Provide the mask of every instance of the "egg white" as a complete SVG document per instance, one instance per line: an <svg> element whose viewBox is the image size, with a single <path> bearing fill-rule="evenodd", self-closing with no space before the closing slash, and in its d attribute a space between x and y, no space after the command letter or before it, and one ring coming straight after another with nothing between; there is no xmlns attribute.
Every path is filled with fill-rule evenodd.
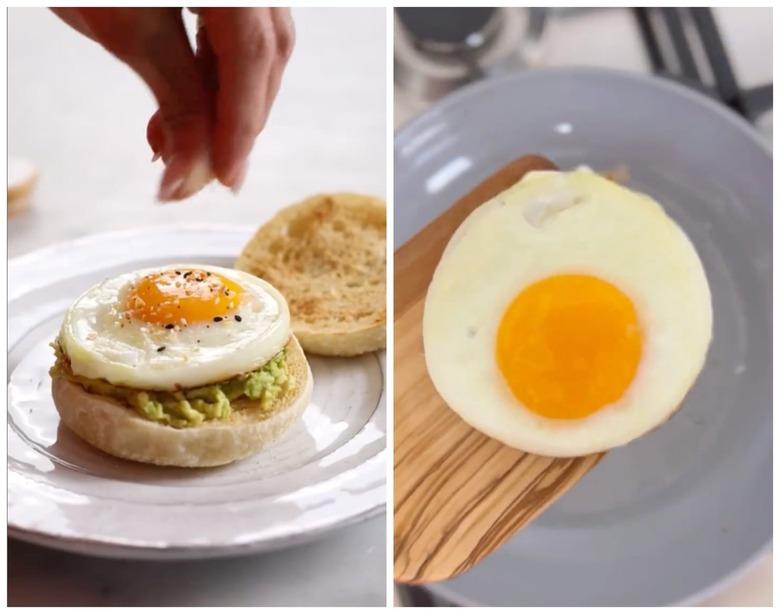
<svg viewBox="0 0 780 614"><path fill-rule="evenodd" d="M426 365L433 384L447 404L472 426L510 446L539 455L569 457L602 451L627 443L665 421L681 403L702 368L712 334L712 311L709 287L701 261L687 236L655 200L621 187L588 170L569 172L536 172L475 210L452 236L429 286L424 309L423 334ZM521 290L537 280L565 273L591 274L615 285L634 302L643 332L642 354L636 376L621 399L582 419L558 420L541 416L522 406L511 392L495 361L496 330L508 304Z"/></svg>
<svg viewBox="0 0 780 614"><path fill-rule="evenodd" d="M290 319L287 303L280 293L267 282L247 273L225 268L192 264L175 264L170 266L140 270L103 281L86 291L66 312L59 338L75 374L94 379L104 379L112 384L145 390L170 390L193 387L224 380L261 367L284 347L290 338ZM135 283L149 273L172 269L199 269L221 275L236 282L243 290L240 303L235 312L242 319L239 323L232 316L220 322L193 323L178 330L138 321L127 322L121 318L127 295Z"/></svg>

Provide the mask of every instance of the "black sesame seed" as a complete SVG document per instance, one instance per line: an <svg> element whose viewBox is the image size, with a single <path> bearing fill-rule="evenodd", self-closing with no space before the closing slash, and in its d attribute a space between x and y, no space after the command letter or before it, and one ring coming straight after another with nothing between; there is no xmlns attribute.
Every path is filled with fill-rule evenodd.
<svg viewBox="0 0 780 614"><path fill-rule="evenodd" d="M176 275L181 275L181 272L177 270L175 272Z"/></svg>
<svg viewBox="0 0 780 614"><path fill-rule="evenodd" d="M241 322L242 320L241 316L239 315L235 315L234 318L237 322Z"/></svg>
<svg viewBox="0 0 780 614"><path fill-rule="evenodd" d="M165 325L165 329L169 329L167 330L173 329L175 325L171 323Z"/></svg>
<svg viewBox="0 0 780 614"><path fill-rule="evenodd" d="M214 323L215 322L220 322L224 319L222 317L218 316L217 316L213 318Z"/></svg>
<svg viewBox="0 0 780 614"><path fill-rule="evenodd" d="M156 351L159 352L161 352L165 350L166 348L166 346L159 346Z"/></svg>
<svg viewBox="0 0 780 614"><path fill-rule="evenodd" d="M188 271L184 273L184 277L186 278L190 276L191 274L192 276L192 271Z"/></svg>

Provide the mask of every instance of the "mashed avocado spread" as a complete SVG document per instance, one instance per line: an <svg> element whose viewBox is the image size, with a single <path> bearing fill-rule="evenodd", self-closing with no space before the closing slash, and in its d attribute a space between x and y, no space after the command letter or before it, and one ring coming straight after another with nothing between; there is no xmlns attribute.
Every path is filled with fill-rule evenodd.
<svg viewBox="0 0 780 614"><path fill-rule="evenodd" d="M261 368L224 381L200 387L173 391L147 391L113 385L104 380L84 378L73 373L67 356L57 340L51 344L56 353L56 362L50 370L51 377L63 377L81 386L90 393L112 397L134 409L144 418L179 428L199 425L205 421L228 419L234 408L231 402L243 398L260 402L260 411L270 414L273 404L294 382L288 370L284 349Z"/></svg>

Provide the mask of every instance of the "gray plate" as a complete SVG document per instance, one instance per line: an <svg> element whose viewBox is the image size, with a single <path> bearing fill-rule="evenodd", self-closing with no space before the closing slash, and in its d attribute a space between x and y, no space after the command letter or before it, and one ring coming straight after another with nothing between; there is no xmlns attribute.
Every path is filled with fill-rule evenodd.
<svg viewBox="0 0 780 614"><path fill-rule="evenodd" d="M525 152L544 154L564 169L585 163L598 170L628 165L631 186L654 196L689 234L702 258L712 290L714 309L714 337L705 369L677 415L657 431L607 455L604 461L530 526L470 572L448 582L429 586L435 594L460 604L592 606L673 604L697 600L770 547L772 532L772 318L772 163L770 151L746 122L714 101L667 81L604 70L566 69L528 72L479 83L449 97L401 130L395 138L395 238L397 247L486 176Z"/></svg>

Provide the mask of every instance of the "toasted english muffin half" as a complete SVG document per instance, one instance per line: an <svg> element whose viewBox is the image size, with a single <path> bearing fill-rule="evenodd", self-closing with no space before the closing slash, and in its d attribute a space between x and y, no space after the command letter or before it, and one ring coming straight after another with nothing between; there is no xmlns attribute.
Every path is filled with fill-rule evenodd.
<svg viewBox="0 0 780 614"><path fill-rule="evenodd" d="M186 467L206 467L222 465L250 456L279 439L299 418L309 403L313 387L311 371L299 343L292 336L286 347L287 366L294 382L269 410L259 411L260 401L241 399L234 402L235 409L227 419L204 422L196 426L176 428L144 418L131 408L110 397L93 394L64 377L53 377L52 392L56 407L64 424L88 443L114 456L130 460L158 465Z"/></svg>
<svg viewBox="0 0 780 614"><path fill-rule="evenodd" d="M280 211L259 229L243 250L234 267L261 277L277 288L288 302L293 332L307 353L340 356L352 356L384 348L386 340L386 209L384 201L373 197L348 193L317 195Z"/></svg>

